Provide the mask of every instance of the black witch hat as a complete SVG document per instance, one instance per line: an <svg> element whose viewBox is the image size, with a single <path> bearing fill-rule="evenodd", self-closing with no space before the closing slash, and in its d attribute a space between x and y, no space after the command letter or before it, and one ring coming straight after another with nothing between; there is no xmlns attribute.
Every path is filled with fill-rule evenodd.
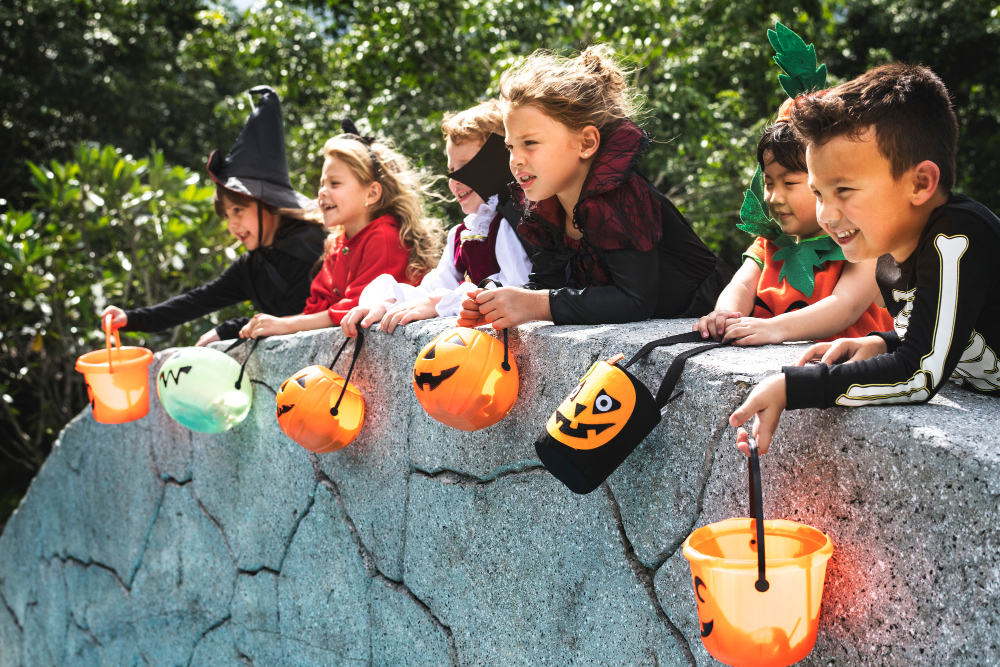
<svg viewBox="0 0 1000 667"><path fill-rule="evenodd" d="M291 186L288 171L280 100L274 90L267 86L258 86L249 91L251 97L260 95L256 106L228 154L224 159L220 150L213 151L208 162L208 171L213 181L225 188L258 199L276 208L310 209L315 207L315 201L295 191Z"/></svg>
<svg viewBox="0 0 1000 667"><path fill-rule="evenodd" d="M472 159L459 169L448 174L449 178L470 187L486 202L495 194L498 198L497 208L508 222L515 228L521 217L521 213L513 202L509 186L514 180L509 167L509 152L506 147L505 138L493 132L481 148Z"/></svg>

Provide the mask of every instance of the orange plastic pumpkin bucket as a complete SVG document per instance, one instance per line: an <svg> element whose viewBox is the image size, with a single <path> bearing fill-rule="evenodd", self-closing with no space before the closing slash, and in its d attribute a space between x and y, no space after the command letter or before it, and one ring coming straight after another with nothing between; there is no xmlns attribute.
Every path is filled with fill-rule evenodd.
<svg viewBox="0 0 1000 667"><path fill-rule="evenodd" d="M834 550L829 537L815 528L785 520L763 521L757 444L751 440L750 503L752 519L736 518L707 525L691 533L682 546L691 568L703 644L711 656L728 665L743 667L785 667L804 659L811 651L816 641L826 565Z"/></svg>
<svg viewBox="0 0 1000 667"><path fill-rule="evenodd" d="M134 346L122 347L118 333L111 325L112 316L105 317L106 349L85 353L78 358L75 367L84 377L95 421L107 424L123 423L143 418L149 412L149 391L148 368L154 356L149 349ZM116 345L112 349L112 338Z"/></svg>

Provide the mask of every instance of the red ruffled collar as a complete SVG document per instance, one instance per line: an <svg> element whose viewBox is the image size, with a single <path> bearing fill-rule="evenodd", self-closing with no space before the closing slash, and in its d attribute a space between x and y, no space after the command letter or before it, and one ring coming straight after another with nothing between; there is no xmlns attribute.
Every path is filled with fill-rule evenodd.
<svg viewBox="0 0 1000 667"><path fill-rule="evenodd" d="M591 168L574 211L573 225L584 234L584 245L604 250L635 249L647 251L653 248L662 235L659 204L652 192L652 188L636 171L637 164L651 142L647 133L630 120L624 120L604 141ZM529 200L516 182L512 187L513 201L524 213L518 231L530 243L543 247L564 244L569 238L564 233L564 213L556 196L536 203Z"/></svg>

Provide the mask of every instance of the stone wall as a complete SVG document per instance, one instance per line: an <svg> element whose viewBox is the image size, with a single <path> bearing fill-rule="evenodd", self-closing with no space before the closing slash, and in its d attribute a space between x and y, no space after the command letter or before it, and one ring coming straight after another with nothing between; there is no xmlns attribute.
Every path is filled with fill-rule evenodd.
<svg viewBox="0 0 1000 667"><path fill-rule="evenodd" d="M224 435L193 434L168 418L155 399L148 418L118 427L96 424L87 409L69 425L0 540L0 665L10 665L471 665L712 665L700 639L689 568L678 547L693 528L746 512L746 460L735 449L726 418L757 381L797 356L802 346L716 350L692 359L665 420L603 487L584 497L570 493L538 464L532 444L547 418L593 361L690 327L690 322L651 322L627 326L563 327L530 324L511 334L521 379L519 403L503 422L479 433L461 433L432 421L417 405L409 379L416 352L451 322L436 320L369 337L354 380L367 399L367 422L356 443L337 453L313 456L284 437L274 420L274 393L282 381L305 365L329 363L342 335L332 329L265 340L246 368L254 384L254 408L246 421ZM803 521L830 534L836 550L827 575L818 643L805 665L985 665L999 662L1000 421L995 400L948 387L928 406L792 412L763 463L765 516ZM636 373L654 388L677 349L656 350Z"/></svg>

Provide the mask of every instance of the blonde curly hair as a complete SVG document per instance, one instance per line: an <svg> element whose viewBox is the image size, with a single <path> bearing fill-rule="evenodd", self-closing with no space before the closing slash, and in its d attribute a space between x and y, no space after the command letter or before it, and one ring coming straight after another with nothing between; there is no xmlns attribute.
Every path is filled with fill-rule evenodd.
<svg viewBox="0 0 1000 667"><path fill-rule="evenodd" d="M381 197L371 208L372 219L388 214L393 216L400 224L400 241L410 250L406 276L415 283L437 264L442 252L444 232L440 220L425 217L423 210L424 187L419 176L410 166L409 161L386 142L379 140L369 145L379 165L379 182L382 187ZM375 173L368 146L353 135L341 135L328 140L324 146L323 153L325 158L334 158L345 163L361 184L366 186L375 181Z"/></svg>
<svg viewBox="0 0 1000 667"><path fill-rule="evenodd" d="M639 110L639 96L628 85L626 78L629 73L616 62L612 48L602 45L592 45L574 58L561 57L549 51L541 50L535 52L522 63L504 72L499 83L501 104L505 113L520 106L532 106L574 131L593 125L603 135L614 130L622 120L633 117Z"/></svg>

